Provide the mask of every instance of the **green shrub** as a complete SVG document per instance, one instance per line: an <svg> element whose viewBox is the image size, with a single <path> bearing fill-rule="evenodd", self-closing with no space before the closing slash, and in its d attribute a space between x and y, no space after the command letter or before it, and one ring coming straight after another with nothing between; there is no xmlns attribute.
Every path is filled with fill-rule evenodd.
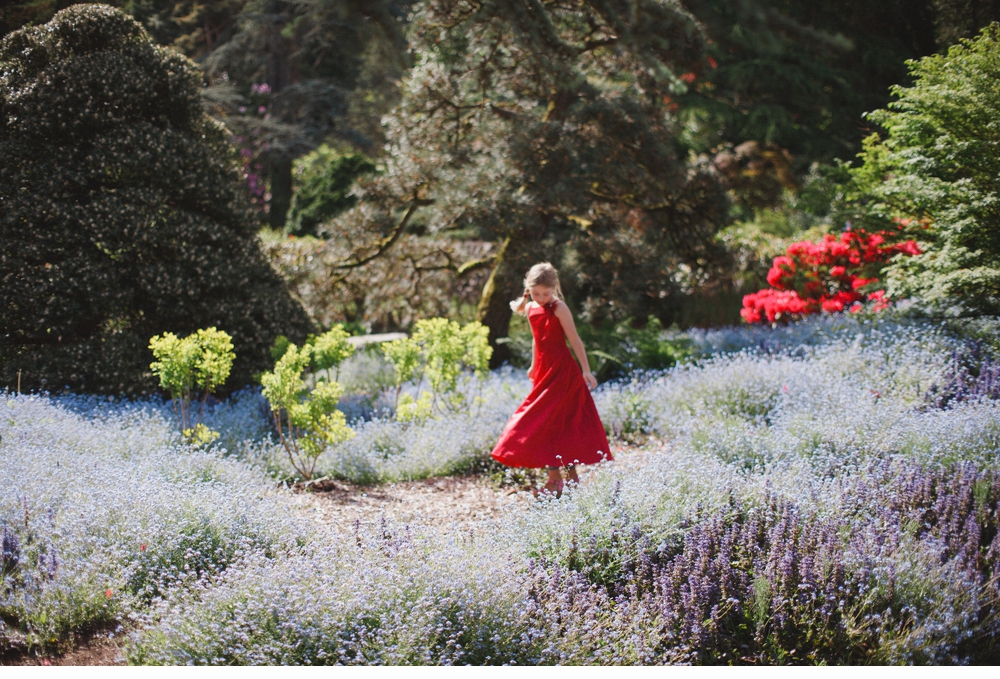
<svg viewBox="0 0 1000 679"><path fill-rule="evenodd" d="M643 327L634 327L632 319L617 324L606 322L597 327L581 324L579 331L586 347L593 372L600 382L624 376L636 370L663 370L671 367L680 361L693 355L692 343L679 333L666 332L657 317L650 316Z"/></svg>
<svg viewBox="0 0 1000 679"><path fill-rule="evenodd" d="M287 225L287 231L298 236L318 236L317 227L357 204L357 199L349 194L358 176L375 172L376 166L362 154L341 154L325 144L295 162L295 176L297 188L290 206Z"/></svg>
<svg viewBox="0 0 1000 679"><path fill-rule="evenodd" d="M928 309L953 313L1000 312L1000 146L1000 91L997 87L997 74L1000 70L1000 24L994 23L973 40L964 40L947 52L909 63L914 86L893 88L898 100L869 118L887 131L884 140L875 135L865 141L862 166L852 171L852 181L846 185L845 216L868 227L886 228L895 221L920 243L923 254L899 259L886 270L889 295L895 298L912 298Z"/></svg>
<svg viewBox="0 0 1000 679"><path fill-rule="evenodd" d="M170 393L175 410L179 417L182 435L190 442L205 445L218 438L219 434L208 429L201 421L208 396L222 385L229 376L235 357L231 336L214 328L202 329L182 339L172 333L151 337L149 347L156 359L149 367L160 380L160 385ZM202 389L202 397L196 423L191 421L191 398L197 399L197 388Z"/></svg>
<svg viewBox="0 0 1000 679"><path fill-rule="evenodd" d="M354 355L355 347L347 341L349 334L341 325L334 325L329 331L315 338L311 343L313 348L312 357L314 370L322 370L326 372L327 380L331 379L329 372L331 368L339 368L342 362Z"/></svg>
<svg viewBox="0 0 1000 679"><path fill-rule="evenodd" d="M389 342L383 345L384 356L393 364L395 377L397 418L404 420L424 420L436 413L456 412L468 406L467 395L458 388L461 375L469 368L482 378L487 372L492 350L488 343L488 329L479 322L473 322L461 327L457 322L442 318L418 320L411 338ZM425 378L432 391L423 391L416 400L406 393L401 396L402 386L409 381L420 386Z"/></svg>
<svg viewBox="0 0 1000 679"><path fill-rule="evenodd" d="M325 380L319 382L311 391L307 391L303 377L304 371L311 365L315 350L310 344L299 348L291 343L271 372L262 374L263 395L270 405L275 426L282 444L294 469L305 479L311 479L319 456L326 447L352 438L355 432L347 425L344 413L335 409L344 389L336 382Z"/></svg>
<svg viewBox="0 0 1000 679"><path fill-rule="evenodd" d="M173 50L153 45L142 27L122 12L103 5L78 5L58 13L49 24L10 33L0 43L0 260L0 384L13 385L20 369L24 389L130 394L153 391L157 383L149 368L147 339L167 331L188 333L211 325L231 334L237 355L227 387L239 388L269 366L268 349L280 331L301 342L313 325L262 256L256 236L258 224L248 202L226 128L205 115L200 99L201 73L195 64Z"/></svg>

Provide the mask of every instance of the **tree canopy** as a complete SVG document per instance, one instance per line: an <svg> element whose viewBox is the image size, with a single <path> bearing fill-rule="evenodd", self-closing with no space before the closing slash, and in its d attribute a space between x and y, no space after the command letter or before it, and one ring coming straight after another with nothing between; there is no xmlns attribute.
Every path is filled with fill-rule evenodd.
<svg viewBox="0 0 1000 679"><path fill-rule="evenodd" d="M711 167L690 163L677 141L677 122L669 110L670 95L685 91L685 78L706 68L706 38L696 19L678 3L649 0L632 3L578 1L558 4L499 0L484 2L428 2L413 20L413 51L419 58L404 84L401 105L387 119L388 154L384 176L364 182L362 203L336 223L334 231L371 234L369 258L403 234L417 209L422 209L425 229L438 234L464 233L501 244L494 256L483 263L492 268L478 311L494 338L505 335L510 316L509 300L520 293L520 279L533 261L552 260L565 265L565 289L593 314L643 314L660 311L676 299L677 285L671 275L680 262L697 268L711 256L711 237L726 218L729 203ZM466 272L479 263L467 263L456 270Z"/></svg>
<svg viewBox="0 0 1000 679"><path fill-rule="evenodd" d="M59 12L47 25L15 31L0 42L0 205L0 357L5 384L12 385L19 370L24 388L120 393L134 393L154 389L147 345L151 336L167 331L185 333L212 325L231 334L238 355L229 385L244 385L269 362L268 349L278 334L303 338L313 325L261 254L256 235L259 225L241 186L235 154L227 142L228 131L204 113L200 99L201 76L194 63L173 50L153 45L146 31L129 16L108 6L82 5Z"/></svg>

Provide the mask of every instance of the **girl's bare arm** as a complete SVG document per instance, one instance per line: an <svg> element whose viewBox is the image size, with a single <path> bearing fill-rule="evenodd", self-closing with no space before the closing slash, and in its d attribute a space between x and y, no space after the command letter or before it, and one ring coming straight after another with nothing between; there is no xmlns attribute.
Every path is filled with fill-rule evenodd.
<svg viewBox="0 0 1000 679"><path fill-rule="evenodd" d="M576 329L572 315L566 304L560 301L556 306L554 313L560 321L566 336L582 368L584 379L589 389L594 389L597 385L597 381L590 369L588 360L583 343Z"/></svg>

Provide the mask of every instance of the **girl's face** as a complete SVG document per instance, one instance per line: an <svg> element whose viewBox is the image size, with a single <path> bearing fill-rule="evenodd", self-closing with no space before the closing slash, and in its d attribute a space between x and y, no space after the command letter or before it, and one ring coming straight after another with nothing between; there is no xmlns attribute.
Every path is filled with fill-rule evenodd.
<svg viewBox="0 0 1000 679"><path fill-rule="evenodd" d="M536 285L529 288L530 295L533 301L542 306L551 302L554 298L554 289L548 286L540 285Z"/></svg>

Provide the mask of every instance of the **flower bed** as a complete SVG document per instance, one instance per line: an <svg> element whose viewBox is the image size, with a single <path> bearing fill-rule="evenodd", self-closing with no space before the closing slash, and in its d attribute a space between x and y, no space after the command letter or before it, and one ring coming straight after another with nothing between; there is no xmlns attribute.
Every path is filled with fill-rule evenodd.
<svg viewBox="0 0 1000 679"><path fill-rule="evenodd" d="M755 326L694 334L691 341L711 358L602 388L596 397L603 419L615 431L642 432L653 441L648 452L626 452L567 495L468 530L441 533L417 523L331 526L328 531L294 514L294 499L252 466L218 447L203 452L180 444L160 406L125 407L17 396L3 401L0 509L22 546L29 542L19 523L26 497L33 548L21 547L21 585L6 579L2 613L6 648L101 625L130 624L134 630L125 650L132 663L302 663L997 663L999 608L1000 411L989 352L934 327L829 316L767 332ZM507 412L525 385L511 374L494 373L483 387L488 402L476 420L439 422L426 431L375 418L358 428L356 455L367 460L381 435L396 446L372 475L404 477L441 466L434 456L435 432L441 450L485 451L491 442L489 412ZM328 470L349 458L331 449ZM50 578L48 554L56 554L56 575Z"/></svg>

